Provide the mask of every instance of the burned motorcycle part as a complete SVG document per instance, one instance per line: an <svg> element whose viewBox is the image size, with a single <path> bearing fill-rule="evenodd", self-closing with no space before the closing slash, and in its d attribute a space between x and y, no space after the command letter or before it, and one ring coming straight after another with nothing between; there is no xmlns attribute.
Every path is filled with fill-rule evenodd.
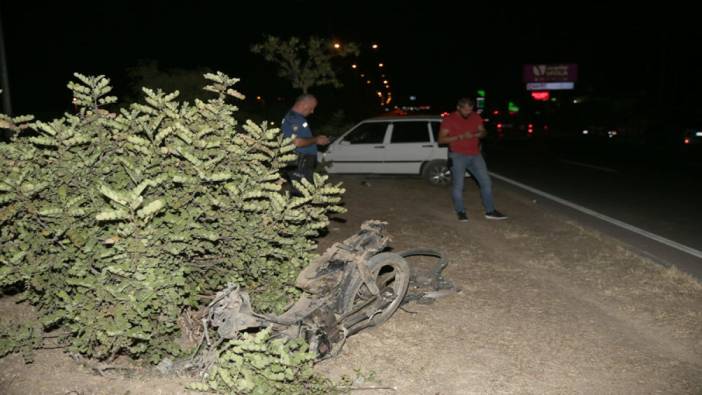
<svg viewBox="0 0 702 395"><path fill-rule="evenodd" d="M385 249L390 239L385 233L386 222L370 220L363 223L359 232L340 243L336 243L326 250L324 254L315 260L300 273L296 281L296 286L311 294L330 294L338 288L342 279L343 271L349 263L354 263L360 268L362 276L369 281L368 276L362 266L369 258Z"/></svg>
<svg viewBox="0 0 702 395"><path fill-rule="evenodd" d="M405 304L414 301L421 304L431 304L438 298L450 295L459 291L452 282L444 278L442 274L443 270L447 267L448 262L442 254L436 250L426 249L414 249L398 252L398 254L405 258L416 256L430 256L439 259L429 273L424 273L420 274L416 272L416 266L410 265L412 269L410 280L410 286L402 304Z"/></svg>
<svg viewBox="0 0 702 395"><path fill-rule="evenodd" d="M220 337L229 339L236 337L237 333L245 329L264 326L264 321L256 317L251 307L248 293L241 291L237 285L230 284L226 289L218 293L208 307L209 311L208 320L211 325L216 328Z"/></svg>

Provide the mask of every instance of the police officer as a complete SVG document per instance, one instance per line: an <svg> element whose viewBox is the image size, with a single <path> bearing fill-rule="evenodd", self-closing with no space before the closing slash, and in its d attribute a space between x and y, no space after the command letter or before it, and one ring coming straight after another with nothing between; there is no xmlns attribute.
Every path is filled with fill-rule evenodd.
<svg viewBox="0 0 702 395"><path fill-rule="evenodd" d="M298 156L296 163L292 164L286 170L288 178L299 180L303 177L312 183L313 178L313 174L317 161L317 145L325 145L329 144L329 138L324 135L314 136L311 131L309 124L305 117L313 113L318 103L316 98L310 94L303 94L297 98L293 106L284 117L282 121L282 130L285 137L295 136L293 143L296 147L295 150Z"/></svg>

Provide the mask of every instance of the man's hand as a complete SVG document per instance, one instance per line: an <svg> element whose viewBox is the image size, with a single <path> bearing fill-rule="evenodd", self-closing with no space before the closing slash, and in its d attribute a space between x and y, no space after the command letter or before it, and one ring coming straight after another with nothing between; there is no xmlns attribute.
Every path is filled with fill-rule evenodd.
<svg viewBox="0 0 702 395"><path fill-rule="evenodd" d="M330 141L328 137L324 135L320 135L318 136L317 136L315 141L317 145L325 145L329 144Z"/></svg>

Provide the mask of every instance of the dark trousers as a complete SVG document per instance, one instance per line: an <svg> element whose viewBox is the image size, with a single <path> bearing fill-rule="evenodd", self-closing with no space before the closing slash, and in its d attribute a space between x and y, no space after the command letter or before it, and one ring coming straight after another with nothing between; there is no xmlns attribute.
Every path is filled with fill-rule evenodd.
<svg viewBox="0 0 702 395"><path fill-rule="evenodd" d="M294 195L299 195L299 191L292 187L292 180L299 181L304 178L313 184L313 176L317 161L317 155L310 155L298 154L296 161L292 163L284 169L284 176L291 185L291 190Z"/></svg>

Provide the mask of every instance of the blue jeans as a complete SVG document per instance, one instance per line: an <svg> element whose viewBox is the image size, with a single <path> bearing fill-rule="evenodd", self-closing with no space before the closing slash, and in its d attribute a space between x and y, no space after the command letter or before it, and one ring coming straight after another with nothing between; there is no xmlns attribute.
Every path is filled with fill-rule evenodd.
<svg viewBox="0 0 702 395"><path fill-rule="evenodd" d="M486 213L491 212L495 210L493 201L491 180L487 168L486 164L481 154L475 155L466 155L452 152L448 154L452 160L452 197L454 208L457 212L465 212L463 200L464 177L466 168L479 184L482 201Z"/></svg>

